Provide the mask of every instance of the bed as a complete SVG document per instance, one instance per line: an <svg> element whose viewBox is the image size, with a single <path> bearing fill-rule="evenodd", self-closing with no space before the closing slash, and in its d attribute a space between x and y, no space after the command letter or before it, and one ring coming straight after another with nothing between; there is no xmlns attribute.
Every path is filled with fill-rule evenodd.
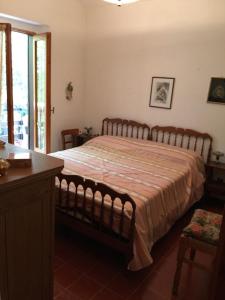
<svg viewBox="0 0 225 300"><path fill-rule="evenodd" d="M148 125L126 120L105 118L102 125L102 135L87 142L83 146L53 153L53 156L64 159L64 171L57 176L56 184L58 189L56 203L56 217L58 221L108 245L125 254L129 270L139 270L151 264L152 260L150 252L154 243L169 231L174 223L197 201L202 197L204 186L204 164L208 159L211 151L212 139L209 135L192 130L186 130L181 128L156 126L151 129Z"/></svg>

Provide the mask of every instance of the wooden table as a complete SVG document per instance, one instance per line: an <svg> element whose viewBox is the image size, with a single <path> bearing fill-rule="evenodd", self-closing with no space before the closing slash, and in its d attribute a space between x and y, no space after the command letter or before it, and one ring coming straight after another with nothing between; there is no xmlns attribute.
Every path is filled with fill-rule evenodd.
<svg viewBox="0 0 225 300"><path fill-rule="evenodd" d="M40 153L30 151L32 156L32 166L27 168L10 168L7 175L0 178L0 300L48 300L53 299L53 270L52 266L54 237L54 197L55 175L60 172L63 167L63 161ZM5 149L0 149L0 157L6 157L9 152L25 152L29 151L8 144Z"/></svg>
<svg viewBox="0 0 225 300"><path fill-rule="evenodd" d="M77 147L82 145L91 139L96 137L100 135L92 135L80 134L78 135L73 137L73 147Z"/></svg>

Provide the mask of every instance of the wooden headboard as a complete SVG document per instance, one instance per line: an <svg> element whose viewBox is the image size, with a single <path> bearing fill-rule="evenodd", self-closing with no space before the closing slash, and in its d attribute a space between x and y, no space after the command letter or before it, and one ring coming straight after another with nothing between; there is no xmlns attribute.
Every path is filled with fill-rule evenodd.
<svg viewBox="0 0 225 300"><path fill-rule="evenodd" d="M155 141L191 150L196 152L202 156L206 164L211 156L212 142L212 138L209 134L200 132L190 129L179 128L171 126L155 126L151 129L147 124L134 121L130 120L126 120L118 118L110 119L112 118L105 118L102 123L102 135L109 135L135 138Z"/></svg>
<svg viewBox="0 0 225 300"><path fill-rule="evenodd" d="M151 131L151 140L154 141L164 143L171 145L176 146L183 148L192 150L200 154L203 158L206 163L209 159L211 154L212 144L212 137L208 134L189 129L178 128L170 126L166 127L160 126L154 126Z"/></svg>
<svg viewBox="0 0 225 300"><path fill-rule="evenodd" d="M126 120L118 118L113 119L107 118L105 118L102 123L102 135L108 135L117 136L128 137L147 140L150 139L150 127L146 124L130 120Z"/></svg>

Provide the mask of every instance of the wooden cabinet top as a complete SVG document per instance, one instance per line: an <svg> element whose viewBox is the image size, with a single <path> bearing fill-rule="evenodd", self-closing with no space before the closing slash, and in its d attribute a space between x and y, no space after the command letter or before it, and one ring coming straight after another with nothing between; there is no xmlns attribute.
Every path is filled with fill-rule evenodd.
<svg viewBox="0 0 225 300"><path fill-rule="evenodd" d="M211 161L207 163L207 167L212 168L225 170L225 163L213 161Z"/></svg>
<svg viewBox="0 0 225 300"><path fill-rule="evenodd" d="M51 176L56 174L61 171L64 165L63 160L59 159L40 153L29 150L23 149L10 144L7 144L4 149L0 149L0 158L7 158L9 153L31 153L32 164L31 167L21 168L17 168L11 167L8 171L6 176L0 176L0 192L15 185L20 184L27 182L31 180L38 179L38 177Z"/></svg>

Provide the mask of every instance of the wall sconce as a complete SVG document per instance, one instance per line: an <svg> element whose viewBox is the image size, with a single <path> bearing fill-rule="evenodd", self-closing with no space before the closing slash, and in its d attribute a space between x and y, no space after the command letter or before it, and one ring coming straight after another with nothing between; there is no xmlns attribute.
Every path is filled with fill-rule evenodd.
<svg viewBox="0 0 225 300"><path fill-rule="evenodd" d="M66 99L70 101L72 99L73 95L73 87L72 82L69 82L66 87Z"/></svg>

